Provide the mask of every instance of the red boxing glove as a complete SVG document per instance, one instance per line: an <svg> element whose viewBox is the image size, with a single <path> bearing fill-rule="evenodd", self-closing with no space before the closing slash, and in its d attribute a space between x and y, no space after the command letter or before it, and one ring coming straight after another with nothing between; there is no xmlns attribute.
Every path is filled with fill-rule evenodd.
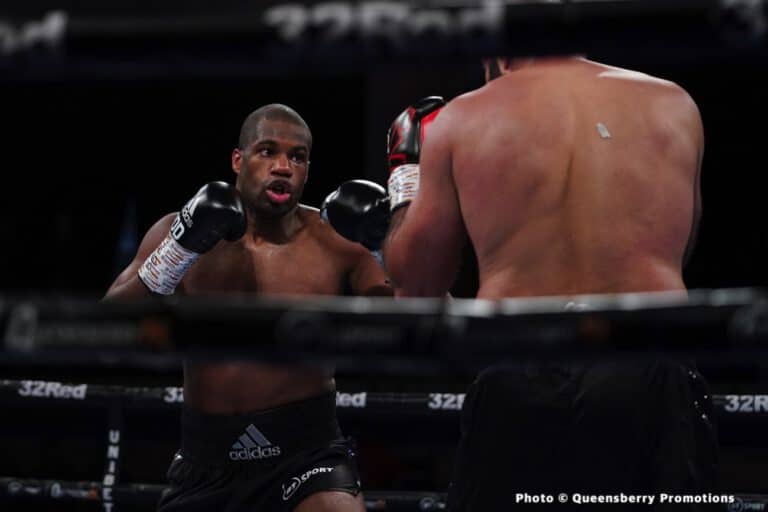
<svg viewBox="0 0 768 512"><path fill-rule="evenodd" d="M431 96L419 100L400 114L391 125L387 135L388 161L388 168L390 175L388 182L388 191L391 210L407 205L416 195L418 190L419 174L419 157L428 126L432 123L446 103L442 97L436 96Z"/></svg>

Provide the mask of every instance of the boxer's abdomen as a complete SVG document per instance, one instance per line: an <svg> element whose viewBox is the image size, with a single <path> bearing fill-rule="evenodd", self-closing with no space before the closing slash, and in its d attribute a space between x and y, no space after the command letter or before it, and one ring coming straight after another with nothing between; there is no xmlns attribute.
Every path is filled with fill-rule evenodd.
<svg viewBox="0 0 768 512"><path fill-rule="evenodd" d="M267 409L318 395L333 389L334 383L329 370L317 367L299 366L278 366L239 361L231 362L197 364L190 362L185 363L185 402L204 412L213 413L237 413Z"/></svg>

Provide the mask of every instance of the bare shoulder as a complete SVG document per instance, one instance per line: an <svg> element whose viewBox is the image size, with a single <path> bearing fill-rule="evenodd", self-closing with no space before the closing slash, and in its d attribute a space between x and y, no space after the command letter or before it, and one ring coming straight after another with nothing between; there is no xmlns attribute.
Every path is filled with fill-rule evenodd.
<svg viewBox="0 0 768 512"><path fill-rule="evenodd" d="M667 111L671 115L674 111L689 121L696 123L700 122L700 113L697 104L685 88L675 82L648 75L645 75L649 83L653 84L653 93L658 106L663 110Z"/></svg>
<svg viewBox="0 0 768 512"><path fill-rule="evenodd" d="M318 230L322 230L322 228L325 224L320 215L320 211L318 208L303 204L298 204L298 212L301 219L309 229L311 229L313 233Z"/></svg>
<svg viewBox="0 0 768 512"><path fill-rule="evenodd" d="M493 83L491 82L481 87L462 94L452 99L440 113L438 117L442 117L448 115L461 115L467 112L473 111L479 103L484 103L490 92L490 87Z"/></svg>
<svg viewBox="0 0 768 512"><path fill-rule="evenodd" d="M613 79L637 83L651 87L661 93L689 97L687 91L681 86L675 82L638 71L601 64L594 63L599 69L598 77L608 79Z"/></svg>
<svg viewBox="0 0 768 512"><path fill-rule="evenodd" d="M598 77L602 79L615 80L640 87L644 94L653 99L662 109L686 113L695 117L699 115L697 106L694 100L686 90L679 84L672 81L637 71L596 63L591 63L598 68Z"/></svg>
<svg viewBox="0 0 768 512"><path fill-rule="evenodd" d="M442 137L452 138L458 134L465 127L469 128L470 121L476 118L485 118L485 110L492 105L492 101L489 97L488 85L465 93L455 97L447 102L446 106L440 111L435 121L430 127L430 133L435 133L440 132Z"/></svg>
<svg viewBox="0 0 768 512"><path fill-rule="evenodd" d="M337 253L341 256L355 257L367 253L367 250L359 244L350 241L344 238L340 235L326 222L321 217L319 209L309 206L301 204L299 212L311 236L331 251Z"/></svg>
<svg viewBox="0 0 768 512"><path fill-rule="evenodd" d="M452 99L439 115L442 116L454 116L462 119L473 115L486 117L489 113L497 112L501 101L506 105L518 103L524 104L528 101L531 93L541 89L541 80L537 77L529 74L513 72L493 80L476 89L467 92Z"/></svg>

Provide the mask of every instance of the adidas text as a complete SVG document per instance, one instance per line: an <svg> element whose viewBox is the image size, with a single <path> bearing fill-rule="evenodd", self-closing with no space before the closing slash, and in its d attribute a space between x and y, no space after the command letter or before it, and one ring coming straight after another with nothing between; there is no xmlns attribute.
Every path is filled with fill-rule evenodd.
<svg viewBox="0 0 768 512"><path fill-rule="evenodd" d="M278 456L281 454L279 446L258 447L249 449L245 448L237 450L232 450L228 453L231 460L259 460Z"/></svg>

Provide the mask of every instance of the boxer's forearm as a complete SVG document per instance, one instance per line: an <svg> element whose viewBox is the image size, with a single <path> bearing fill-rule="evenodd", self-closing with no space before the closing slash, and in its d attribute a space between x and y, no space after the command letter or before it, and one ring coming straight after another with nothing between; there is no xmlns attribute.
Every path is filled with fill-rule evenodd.
<svg viewBox="0 0 768 512"><path fill-rule="evenodd" d="M403 296L403 291L400 286L406 272L401 256L403 252L402 238L399 232L399 228L401 224L408 206L404 206L395 211L390 218L390 222L384 243L382 247L382 255L385 269L394 289L397 290L396 296Z"/></svg>
<svg viewBox="0 0 768 512"><path fill-rule="evenodd" d="M118 282L109 289L102 300L107 301L130 299L143 298L153 296L150 292L137 276L118 284Z"/></svg>
<svg viewBox="0 0 768 512"><path fill-rule="evenodd" d="M442 254L432 244L428 230L423 230L405 221L410 206L400 208L393 213L387 237L383 249L385 267L393 285L396 297L440 297L445 295L451 286L456 266L444 260L446 254Z"/></svg>

